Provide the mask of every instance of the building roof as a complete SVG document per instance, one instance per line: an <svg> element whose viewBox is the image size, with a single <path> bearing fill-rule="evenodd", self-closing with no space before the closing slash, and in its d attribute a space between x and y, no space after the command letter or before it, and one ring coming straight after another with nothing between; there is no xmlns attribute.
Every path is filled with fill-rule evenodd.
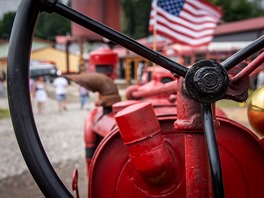
<svg viewBox="0 0 264 198"><path fill-rule="evenodd" d="M34 38L33 41L32 46L32 50L35 50L43 48L49 46L53 46L54 44L54 43L49 41L38 38ZM7 40L2 40L0 43L0 59L6 59L8 54L9 42L8 38Z"/></svg>
<svg viewBox="0 0 264 198"><path fill-rule="evenodd" d="M180 54L185 54L197 52L216 51L237 51L243 48L249 44L251 42L246 42L240 41L242 42L211 42L207 47L203 46L194 48L192 47L179 44L173 44L169 46L164 49L164 53L167 55L171 55L175 53L176 52Z"/></svg>
<svg viewBox="0 0 264 198"><path fill-rule="evenodd" d="M225 23L217 26L215 33L215 35L228 34L239 32L243 32L247 31L264 29L264 17L258 17L256 18L252 18L250 19L233 22Z"/></svg>

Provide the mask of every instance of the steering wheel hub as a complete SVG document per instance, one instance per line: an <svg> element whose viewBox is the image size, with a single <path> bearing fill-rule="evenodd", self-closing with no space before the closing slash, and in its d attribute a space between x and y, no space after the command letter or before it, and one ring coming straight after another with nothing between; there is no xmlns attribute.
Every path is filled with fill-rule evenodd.
<svg viewBox="0 0 264 198"><path fill-rule="evenodd" d="M220 87L221 86L218 86L223 84L223 78L220 78L223 76L219 76L218 73L220 72L218 68L209 67L205 66L207 67L201 68L195 73L194 78L194 84L201 92L206 93L213 93L219 91Z"/></svg>
<svg viewBox="0 0 264 198"><path fill-rule="evenodd" d="M203 60L196 63L188 70L184 83L185 83L185 87L189 95L196 100L202 103L207 104L215 102L220 99L224 96L227 90L228 86L228 76L224 68L218 63L214 61L208 60Z"/></svg>

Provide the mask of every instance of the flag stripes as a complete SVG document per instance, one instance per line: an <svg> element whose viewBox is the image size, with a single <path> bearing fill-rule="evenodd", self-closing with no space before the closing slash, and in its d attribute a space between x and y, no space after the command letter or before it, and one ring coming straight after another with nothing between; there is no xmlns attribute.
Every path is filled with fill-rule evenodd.
<svg viewBox="0 0 264 198"><path fill-rule="evenodd" d="M158 34L165 36L178 43L193 46L197 46L208 45L212 40L217 23L222 15L219 9L212 5L202 0L153 0L152 3L152 7L150 17L149 30L153 33L155 27Z"/></svg>

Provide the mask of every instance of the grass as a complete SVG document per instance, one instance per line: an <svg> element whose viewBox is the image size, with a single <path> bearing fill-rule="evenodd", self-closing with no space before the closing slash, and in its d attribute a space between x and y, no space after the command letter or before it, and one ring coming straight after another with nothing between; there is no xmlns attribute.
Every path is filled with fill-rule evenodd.
<svg viewBox="0 0 264 198"><path fill-rule="evenodd" d="M239 103L231 100L227 100L223 99L225 100L221 100L216 103L216 106L222 108L230 108L239 107Z"/></svg>
<svg viewBox="0 0 264 198"><path fill-rule="evenodd" d="M10 113L8 109L0 109L0 119L9 118L10 117Z"/></svg>
<svg viewBox="0 0 264 198"><path fill-rule="evenodd" d="M228 108L241 107L246 106L246 103L245 102L241 103L230 100L223 99L223 100L218 101L216 104L217 107L224 108ZM255 90L249 90L248 93L249 96L248 99L254 91Z"/></svg>

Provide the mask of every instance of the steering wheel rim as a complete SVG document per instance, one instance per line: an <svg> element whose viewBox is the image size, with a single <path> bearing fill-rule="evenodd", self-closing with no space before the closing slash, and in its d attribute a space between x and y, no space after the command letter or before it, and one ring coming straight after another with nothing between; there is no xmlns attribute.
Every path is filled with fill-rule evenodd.
<svg viewBox="0 0 264 198"><path fill-rule="evenodd" d="M52 167L45 152L40 140L35 123L30 100L29 87L29 82L28 78L29 74L29 62L31 46L35 24L41 9L41 5L39 1L29 0L25 0L20 5L15 18L14 24L14 28L11 35L8 56L8 69L7 73L8 81L8 98L11 116L15 133L23 156L31 173L42 192L47 197L73 197L61 181Z"/></svg>
<svg viewBox="0 0 264 198"><path fill-rule="evenodd" d="M15 18L14 25L11 36L8 57L8 95L10 111L13 124L17 139L24 158L35 180L42 192L47 197L72 197L72 195L63 184L52 167L49 161L39 138L37 129L35 123L30 100L28 75L29 77L29 66L30 52L34 29L40 11L44 10L48 12L53 11L113 41L150 60L183 77L187 75L189 70L183 66L136 42L132 39L101 24L59 3L55 0L23 0L20 5ZM243 56L250 55L263 45L264 39L264 35L260 40L255 42L256 45L251 45L243 51L239 52L222 63L226 70L230 70L239 59ZM203 104L202 109L203 110L205 131L209 135L209 139L216 140L214 135L210 136L214 131L211 108L211 104ZM223 197L224 193L221 175L221 166L216 170L211 166L212 172L216 172L213 181L214 191L217 197ZM216 156L214 164L220 164L217 146L212 149L212 155Z"/></svg>

